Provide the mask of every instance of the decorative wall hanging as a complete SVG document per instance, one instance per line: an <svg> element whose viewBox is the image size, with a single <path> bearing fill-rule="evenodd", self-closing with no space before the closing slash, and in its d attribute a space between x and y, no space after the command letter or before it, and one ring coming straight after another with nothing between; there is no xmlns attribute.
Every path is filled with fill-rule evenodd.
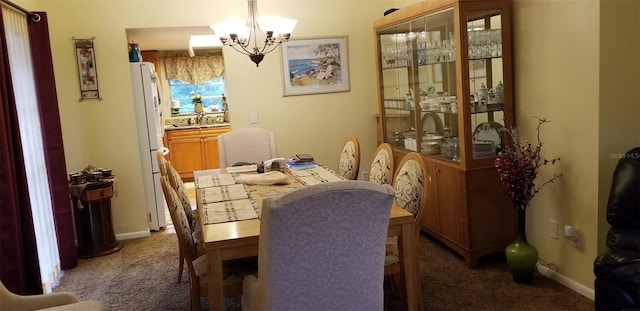
<svg viewBox="0 0 640 311"><path fill-rule="evenodd" d="M347 45L347 36L293 40L282 43L283 77L283 95L287 96L349 91L349 79Z"/></svg>
<svg viewBox="0 0 640 311"><path fill-rule="evenodd" d="M95 53L93 41L95 40L95 36L89 39L77 39L73 37L75 44L79 78L81 94L79 101L86 99L95 99L102 100L99 94L97 73L96 68Z"/></svg>

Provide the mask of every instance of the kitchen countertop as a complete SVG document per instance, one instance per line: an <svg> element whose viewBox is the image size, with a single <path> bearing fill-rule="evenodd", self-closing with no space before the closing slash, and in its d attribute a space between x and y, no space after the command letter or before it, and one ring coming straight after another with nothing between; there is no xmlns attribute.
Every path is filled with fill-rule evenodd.
<svg viewBox="0 0 640 311"><path fill-rule="evenodd" d="M231 125L228 123L213 123L211 124L197 124L181 125L177 126L171 125L165 125L165 131L177 130L184 129L194 129L201 128L222 127L227 127Z"/></svg>

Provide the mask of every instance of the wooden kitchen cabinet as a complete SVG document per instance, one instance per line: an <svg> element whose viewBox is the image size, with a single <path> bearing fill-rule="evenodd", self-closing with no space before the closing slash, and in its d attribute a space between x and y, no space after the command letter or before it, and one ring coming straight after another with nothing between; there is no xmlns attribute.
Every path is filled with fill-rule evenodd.
<svg viewBox="0 0 640 311"><path fill-rule="evenodd" d="M420 225L423 231L439 240L463 257L467 266L474 267L480 257L491 253L504 252L505 247L515 240L515 210L508 195L504 192L493 164L496 154L504 144L503 128L514 126L510 0L442 0L419 2L400 9L375 21L373 26L375 35L379 114L376 118L378 143L386 142L392 145L394 163L398 163L409 152L419 152L428 168L424 188L427 193L426 214Z"/></svg>
<svg viewBox="0 0 640 311"><path fill-rule="evenodd" d="M218 144L217 137L230 130L228 126L222 127L211 127L180 129L169 130L165 132L165 145L169 150L168 159L184 181L189 181L193 180L193 171L199 170L219 168L219 163Z"/></svg>

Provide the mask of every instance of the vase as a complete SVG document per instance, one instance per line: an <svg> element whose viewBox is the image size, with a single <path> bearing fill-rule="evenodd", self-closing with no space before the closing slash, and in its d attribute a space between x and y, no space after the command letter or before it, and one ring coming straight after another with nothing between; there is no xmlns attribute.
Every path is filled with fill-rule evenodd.
<svg viewBox="0 0 640 311"><path fill-rule="evenodd" d="M507 246L505 253L509 269L512 274L514 283L527 284L532 281L538 258L538 252L535 246L528 243L526 235L526 226L525 222L526 216L526 210L523 208L516 208L516 213L517 235L515 242Z"/></svg>

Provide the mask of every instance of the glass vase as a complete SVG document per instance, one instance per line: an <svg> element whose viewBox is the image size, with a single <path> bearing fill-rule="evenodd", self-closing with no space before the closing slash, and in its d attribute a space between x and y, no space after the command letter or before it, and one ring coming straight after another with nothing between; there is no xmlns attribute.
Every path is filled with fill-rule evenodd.
<svg viewBox="0 0 640 311"><path fill-rule="evenodd" d="M516 208L516 214L517 234L516 241L509 245L505 251L508 266L513 278L514 282L522 284L527 284L532 281L538 259L538 252L536 247L528 243L526 235L526 210L523 208Z"/></svg>

